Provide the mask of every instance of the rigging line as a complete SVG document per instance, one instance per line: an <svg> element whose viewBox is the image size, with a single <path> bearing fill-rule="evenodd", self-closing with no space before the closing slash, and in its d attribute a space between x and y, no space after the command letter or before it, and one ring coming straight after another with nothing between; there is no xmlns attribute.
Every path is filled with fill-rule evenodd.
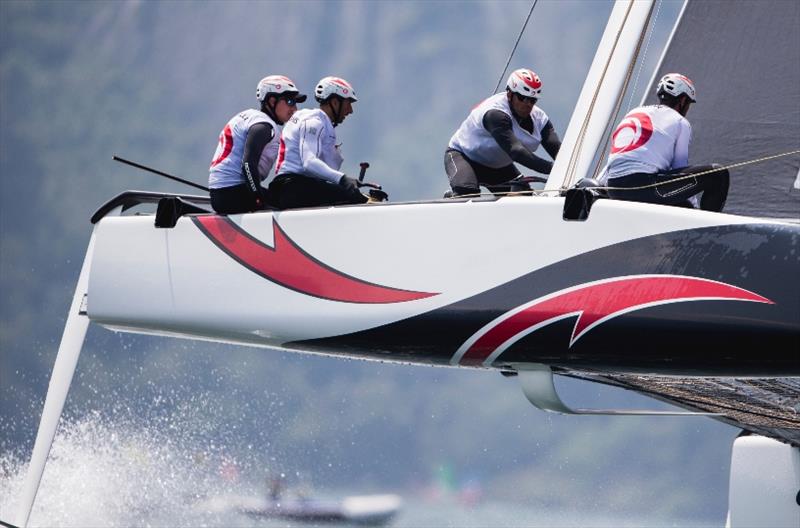
<svg viewBox="0 0 800 528"><path fill-rule="evenodd" d="M656 26L663 0L658 0L654 19L650 28L650 33L646 43L640 64L630 95L627 107L630 111L632 107L632 103L638 84L646 59L650 44L652 42Z"/></svg>
<svg viewBox="0 0 800 528"><path fill-rule="evenodd" d="M653 4L651 4L647 17L630 62L624 80L623 86L618 97L613 111L611 117L606 125L604 133L605 139L602 147L598 152L600 156L592 173L592 178L596 178L600 172L601 167L609 141L612 135L611 130L616 123L624 97L624 95L627 90L634 68L639 56L644 38L650 26L650 22L653 11ZM649 35L652 39L652 30Z"/></svg>
<svg viewBox="0 0 800 528"><path fill-rule="evenodd" d="M730 169L758 163L778 158L800 153L800 149L746 161L740 162L703 171L696 173L678 177L653 184L649 184L644 186L634 187L586 187L591 189L600 190L629 191L648 189L701 176Z"/></svg>
<svg viewBox="0 0 800 528"><path fill-rule="evenodd" d="M515 196L539 196L544 193L558 191L556 190L527 190L525 191L508 191L498 192L478 193L458 195L454 197L459 199L464 198L468 199L493 196L500 198L500 197Z"/></svg>
<svg viewBox="0 0 800 528"><path fill-rule="evenodd" d="M683 176L657 183L638 187L615 187L593 186L586 187L587 189L624 191L641 190L697 177L716 172L758 163L796 154L800 154L800 149L795 150L737 163ZM566 189L543 189L541 190L533 189L521 191L509 191L465 194L456 196L456 198L474 198L486 196L494 196L498 197L507 196L522 196L526 195L539 196L555 192L560 193Z"/></svg>
<svg viewBox="0 0 800 528"><path fill-rule="evenodd" d="M504 68L499 79L495 88L491 95L497 93L511 61L523 34L530 19L533 11L538 1L539 0L534 0L532 4L526 19L518 36Z"/></svg>
<svg viewBox="0 0 800 528"><path fill-rule="evenodd" d="M583 144L589 120L594 108L601 87L624 28L633 5L633 0L630 0L622 22L620 26L598 82L588 109L577 138L576 145L571 154L562 184L562 188L569 187L570 183L574 178L574 174L576 170L579 157Z"/></svg>

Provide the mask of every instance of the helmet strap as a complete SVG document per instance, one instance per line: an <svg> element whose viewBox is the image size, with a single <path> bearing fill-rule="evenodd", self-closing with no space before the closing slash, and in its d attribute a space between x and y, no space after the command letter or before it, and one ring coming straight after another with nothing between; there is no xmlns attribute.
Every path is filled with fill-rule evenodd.
<svg viewBox="0 0 800 528"><path fill-rule="evenodd" d="M509 107L513 118L519 125L527 116L523 115L522 117L518 116L514 108L513 103L513 99L515 98L516 92L507 89Z"/></svg>
<svg viewBox="0 0 800 528"><path fill-rule="evenodd" d="M683 95L678 98L678 104L676 110L684 117L687 113L691 103L691 99L685 95Z"/></svg>
<svg viewBox="0 0 800 528"><path fill-rule="evenodd" d="M276 109L278 102L278 97L273 95L267 95L262 103L262 111L268 115L276 124L281 125L285 124L280 120L279 120L276 113ZM272 97L274 101L272 105L269 104L269 100Z"/></svg>
<svg viewBox="0 0 800 528"><path fill-rule="evenodd" d="M342 99L335 95L332 95L329 99L329 103L333 117L332 123L335 128L341 122L342 104ZM338 108L334 108L333 102L335 99L338 103Z"/></svg>

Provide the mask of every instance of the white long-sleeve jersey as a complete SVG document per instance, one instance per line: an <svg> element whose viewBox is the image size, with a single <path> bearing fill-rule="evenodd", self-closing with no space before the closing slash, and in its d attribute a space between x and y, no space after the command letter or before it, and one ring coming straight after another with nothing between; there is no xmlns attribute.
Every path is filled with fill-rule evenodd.
<svg viewBox="0 0 800 528"><path fill-rule="evenodd" d="M277 175L286 174L300 174L313 177L338 184L344 174L338 170L343 163L343 159L336 144L336 136L334 127L329 117L320 109L303 109L296 112L284 127L282 132L276 170Z"/></svg>
<svg viewBox="0 0 800 528"><path fill-rule="evenodd" d="M633 109L623 118L612 135L612 144L607 164L600 178L601 182L605 183L607 179L637 173L658 173L688 166L689 150L693 129L687 119L674 109L663 105L650 105Z"/></svg>

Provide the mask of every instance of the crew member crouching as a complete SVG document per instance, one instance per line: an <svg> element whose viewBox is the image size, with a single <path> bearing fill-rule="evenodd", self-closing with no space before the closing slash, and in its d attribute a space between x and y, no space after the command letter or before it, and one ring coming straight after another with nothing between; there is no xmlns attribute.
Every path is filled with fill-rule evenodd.
<svg viewBox="0 0 800 528"><path fill-rule="evenodd" d="M511 73L505 91L490 97L475 107L451 138L443 160L452 191L449 195L467 195L480 193L479 185L485 186L492 192L529 189L528 184L515 184L513 180L521 175L514 162L544 174L550 174L553 163L535 155L534 151L541 145L554 160L562 144L546 113L536 105L542 89L542 82L536 73L528 69L518 69Z"/></svg>
<svg viewBox="0 0 800 528"><path fill-rule="evenodd" d="M657 87L657 94L660 104L639 107L630 111L619 124L612 135L612 143L607 165L599 178L600 184L608 186L608 197L615 199L694 208L698 193L703 193L698 202L701 209L721 212L726 202L729 186L729 174L727 170L717 170L719 165L688 166L689 148L692 136L692 128L686 117L691 104L696 102L695 87L690 79L681 74L671 73L662 77ZM706 174L689 178L682 177L701 172Z"/></svg>

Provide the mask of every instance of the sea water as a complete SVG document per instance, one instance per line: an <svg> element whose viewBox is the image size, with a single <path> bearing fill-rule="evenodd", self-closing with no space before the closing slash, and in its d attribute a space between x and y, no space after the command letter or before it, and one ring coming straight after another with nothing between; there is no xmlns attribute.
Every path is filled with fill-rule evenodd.
<svg viewBox="0 0 800 528"><path fill-rule="evenodd" d="M107 527L160 526L291 527L308 525L273 519L254 518L238 512L232 507L239 498L263 496L265 485L262 472L247 460L226 454L223 446L183 434L167 423L146 424L131 418L115 419L93 413L76 420L62 420L43 477L29 523L30 527ZM586 514L578 497L570 511L550 511L537 505L506 503L476 498L466 501L456 495L423 493L414 489L402 490L357 490L361 493L397 493L404 497L404 507L391 524L398 527L603 526L713 526L691 520L614 518ZM20 454L3 452L0 456L0 520L14 523L27 464ZM342 496L346 491L324 490L328 497Z"/></svg>

